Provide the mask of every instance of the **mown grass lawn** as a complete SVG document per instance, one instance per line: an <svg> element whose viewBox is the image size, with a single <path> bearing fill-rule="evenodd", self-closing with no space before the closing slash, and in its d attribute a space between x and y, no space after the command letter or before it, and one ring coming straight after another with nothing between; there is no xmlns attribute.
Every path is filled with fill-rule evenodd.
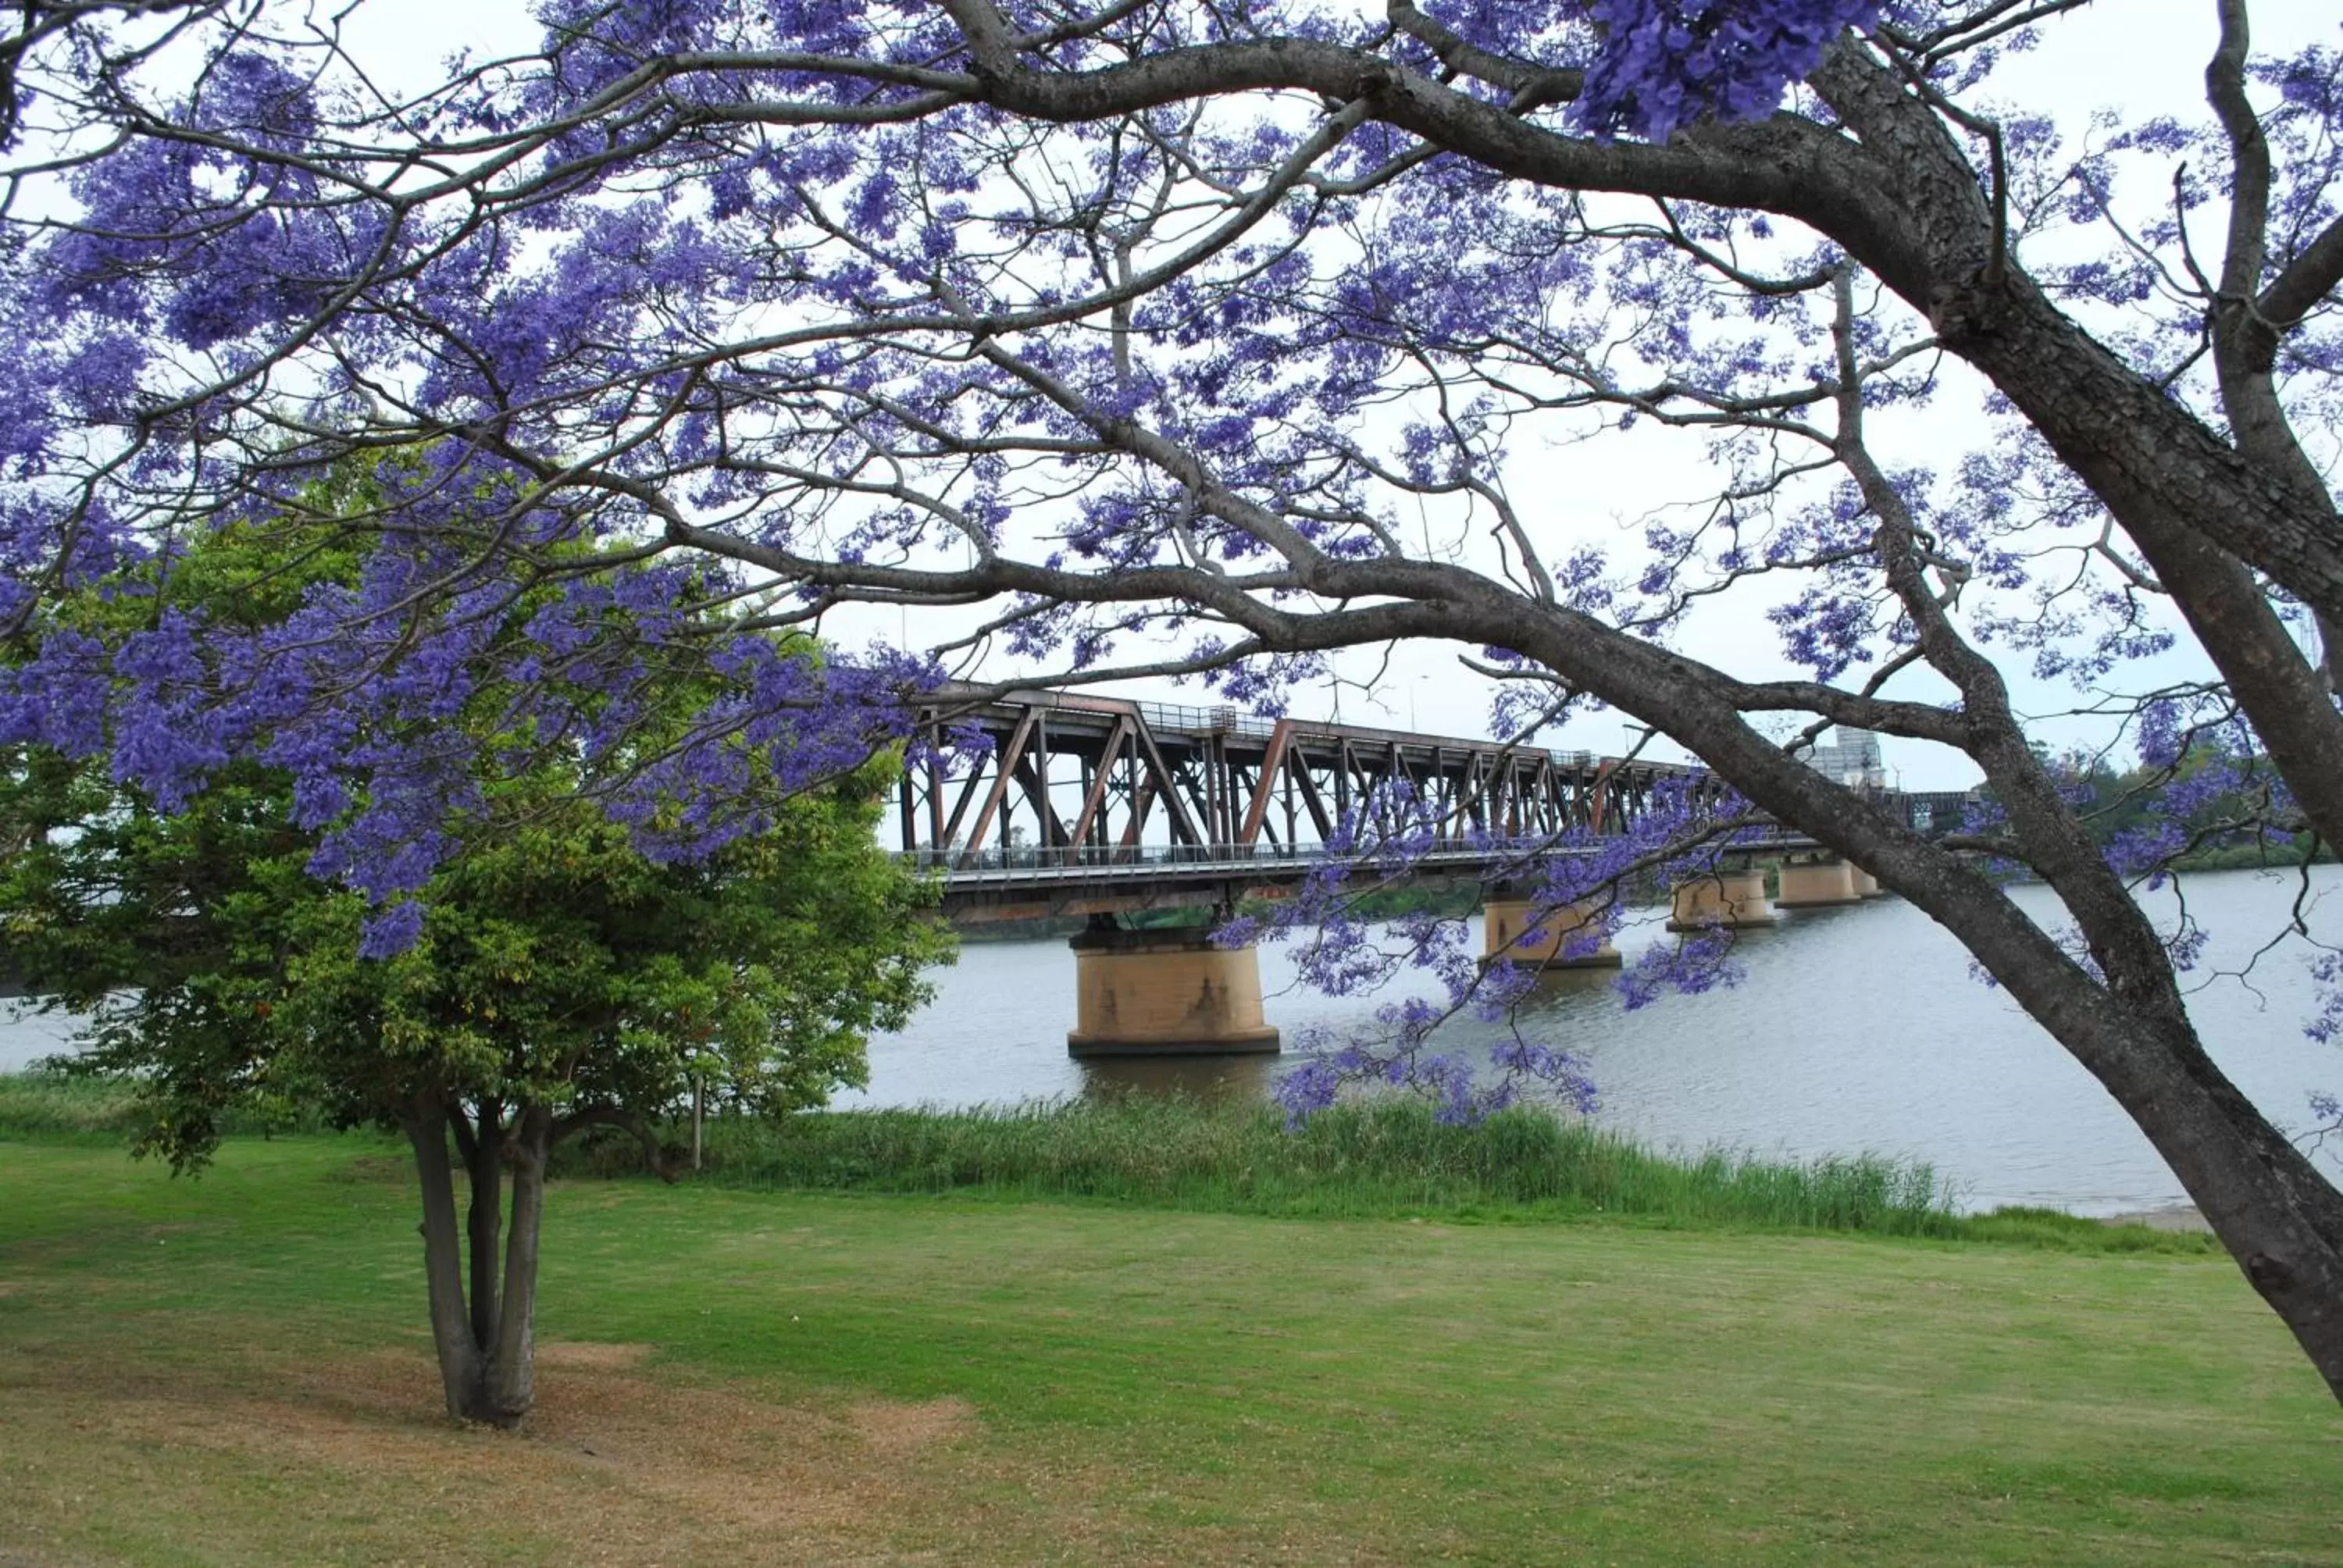
<svg viewBox="0 0 2343 1568"><path fill-rule="evenodd" d="M2343 1419L2278 1326L2222 1259L2088 1255L1978 1244L1567 1224L1493 1225L1283 1220L1047 1202L793 1195L634 1181L559 1183L548 1217L538 1414L518 1438L443 1422L424 1328L412 1186L393 1145L325 1137L232 1141L203 1180L176 1181L105 1146L41 1138L0 1141L0 1563L1292 1563L2343 1562Z"/></svg>

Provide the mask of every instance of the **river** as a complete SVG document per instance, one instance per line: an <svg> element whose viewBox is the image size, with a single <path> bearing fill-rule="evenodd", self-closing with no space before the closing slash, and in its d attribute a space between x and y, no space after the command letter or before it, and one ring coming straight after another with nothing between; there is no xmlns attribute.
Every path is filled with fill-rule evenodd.
<svg viewBox="0 0 2343 1568"><path fill-rule="evenodd" d="M2158 1207L2186 1201L2163 1162L2101 1089L2003 994L1971 978L1966 950L1911 905L1889 898L1839 909L1785 912L1776 929L1745 934L1737 948L1741 984L1627 1012L1603 973L1564 976L1524 1009L1524 1031L1586 1054L1602 1097L1597 1120L1657 1146L1693 1150L1718 1146L1805 1158L1869 1151L1928 1162L1954 1183L1966 1207L2035 1201L2096 1214ZM1280 1058L1074 1061L1064 1050L1074 1004L1073 956L1061 940L968 943L958 966L936 973L937 999L901 1032L871 1041L870 1089L840 1095L840 1105L957 1105L1178 1087L1196 1093L1260 1095L1281 1067ZM2262 956L2245 980L2228 976L2279 928L2295 884L2269 873L2224 872L2188 878L2188 905L2211 935L2191 1005L2208 1048L2237 1083L2284 1127L2306 1125L2309 1092L2343 1089L2343 1052L2301 1033L2314 990L2298 948ZM1328 999L1296 987L1286 949L1261 950L1270 1020L1288 1032L1363 1016L1374 999ZM57 1020L0 1020L0 1070L58 1049L67 1027ZM2343 933L2343 867L2315 869L2312 930ZM1622 932L1627 958L1664 936L1656 910ZM2046 889L2018 888L2016 896L2035 911L2050 907ZM2148 896L2152 910L2168 920L2175 908L2170 893Z"/></svg>

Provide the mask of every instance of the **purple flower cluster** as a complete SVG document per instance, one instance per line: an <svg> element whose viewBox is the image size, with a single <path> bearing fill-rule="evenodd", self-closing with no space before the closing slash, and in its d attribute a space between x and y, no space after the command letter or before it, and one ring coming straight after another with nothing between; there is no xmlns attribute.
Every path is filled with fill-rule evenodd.
<svg viewBox="0 0 2343 1568"><path fill-rule="evenodd" d="M1826 46L1849 28L1869 27L1880 15L1880 0L1591 0L1588 9L1601 40L1587 69L1576 113L1581 123L1603 136L1624 132L1655 142L1664 141L1678 126L1704 116L1728 121L1761 118L1776 109L1786 88L1815 69Z"/></svg>
<svg viewBox="0 0 2343 1568"><path fill-rule="evenodd" d="M1346 1089L1367 1086L1429 1100L1436 1121L1446 1125L1469 1125L1533 1099L1589 1116L1599 1107L1598 1096L1582 1055L1515 1040L1490 1047L1484 1068L1461 1052L1379 1050L1366 1044L1322 1045L1281 1077L1272 1091L1274 1102L1284 1111L1289 1130L1299 1130L1312 1115L1333 1107Z"/></svg>
<svg viewBox="0 0 2343 1568"><path fill-rule="evenodd" d="M2256 843L2291 849L2303 821L2286 782L2272 769L2249 725L2224 704L2203 696L2188 700L2167 697L2145 703L2139 713L2137 744L2141 761L2150 776L2135 788L2145 793L2138 819L2112 836L2106 851L2109 863L2127 877L2145 879L2149 888L2160 887L2170 875L2175 859L2195 850Z"/></svg>
<svg viewBox="0 0 2343 1568"><path fill-rule="evenodd" d="M725 611L726 575L710 566L639 565L532 587L530 559L475 554L461 517L424 532L431 506L417 499L407 513L411 529L384 536L354 581L315 583L288 616L255 627L224 613L166 603L147 625L108 639L65 624L47 628L30 658L0 667L0 744L40 744L73 757L106 757L114 777L173 811L232 761L252 761L289 773L300 827L324 830L311 869L366 893L378 912L365 939L369 954L397 950L420 929L412 897L466 830L487 785L504 771L561 765L655 856L695 857L769 825L781 797L851 770L909 731L908 702L939 678L931 666L881 650L858 659L735 628ZM172 574L146 569L124 584L169 598ZM574 548L553 519L537 520L551 559ZM462 493L478 496L488 481L473 467Z"/></svg>
<svg viewBox="0 0 2343 1568"><path fill-rule="evenodd" d="M1007 598L992 634L1017 658L1087 669L1150 638L1217 658L1227 621L1116 586L1155 568L1216 571L1265 605L1300 606L1280 538L1342 564L1463 538L1495 538L1504 578L1567 614L1662 640L1707 596L1761 572L1785 651L1818 679L1847 679L1912 636L1870 546L1878 520L1856 488L1797 477L1797 427L1830 423L1839 332L1863 363L1862 407L1922 408L1939 392L1921 317L1865 277L1857 318L1840 327L1828 285L1847 256L1765 216L1674 201L1640 218L1358 125L1290 185L1270 183L1318 124L1227 97L1199 116L1045 126L933 88L970 62L946 9L915 0L547 0L543 55L466 75L389 113L287 29L191 26L201 88L119 116L47 216L0 249L0 313L24 357L0 395L0 626L22 634L0 676L0 738L96 756L168 804L246 757L290 772L305 821L329 834L319 867L377 897L393 943L402 906L497 769L560 754L656 853L687 855L763 820L772 792L826 776L902 726L901 697L936 673L897 654L847 658L731 628L724 605L817 626L845 568L947 572L1051 536L1037 568L1086 573L1100 606ZM2139 563L2087 558L2107 519L2080 479L2013 419L2010 437L1937 474L1894 473L1963 624L2052 674L2096 685L2171 644L2167 616L2124 579ZM1445 27L1520 63L1584 69L1581 126L1660 140L1694 121L1767 116L1838 38L1883 14L1870 0L1425 0ZM1349 921L1345 903L1457 833L1400 789L1346 823L1354 869L1312 879L1264 934L1302 931L1310 982L1360 995L1421 963L1437 988L1429 1010L1376 1020L1386 1062L1457 1010L1505 1017L1525 966L1481 967L1458 920ZM1507 487L1514 458L1570 421L1650 428L1691 416L1728 481L1705 516L1668 510L1639 558L1564 546ZM271 527L340 484L345 523L377 542L357 578L320 588L278 627L208 623L172 597L162 542L220 522ZM1601 940L1628 878L1701 874L1723 800L1692 788L1622 830L1500 849L1539 909L1604 904L1573 942ZM2253 67L2279 164L2269 266L2283 266L2332 221L2342 61L2319 49ZM1142 5L1030 57L1053 72L1239 36L1337 39L1433 71L1425 44L1312 6ZM2065 155L2046 120L2001 118L2025 225L2104 219L2126 159L2218 166L2217 129L2149 124ZM2205 306L2154 281L2186 275L2124 244L2043 275L2060 297L2154 318L2114 349L2177 372ZM2247 747L2195 773L2119 854L2152 867L2237 793L2266 789ZM1285 654L1211 672L1221 695L1268 712L1324 670L1317 654ZM1702 934L1628 977L1632 995L1719 983L1724 951ZM2290 396L2343 367L2331 312L2286 338ZM85 592L163 596L133 630L95 633L59 607ZM1212 235L1178 277L1102 306L1119 256L1141 269ZM96 55L51 61L106 130ZM1503 721L1531 727L1555 689L1533 678L1500 698ZM753 567L673 564L687 537ZM1011 25L1046 33L1067 8L1018 4ZM2042 564L2058 539L2086 552L2082 575ZM2159 194L2138 246L2171 250ZM2173 205L2193 212L2220 195L2192 176ZM2177 760L2185 718L2144 749ZM471 147L457 166L396 149Z"/></svg>

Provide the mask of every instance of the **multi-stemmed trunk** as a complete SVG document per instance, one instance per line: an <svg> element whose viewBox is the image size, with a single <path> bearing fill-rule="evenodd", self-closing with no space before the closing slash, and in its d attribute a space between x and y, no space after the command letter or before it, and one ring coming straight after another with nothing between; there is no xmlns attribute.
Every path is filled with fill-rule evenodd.
<svg viewBox="0 0 2343 1568"><path fill-rule="evenodd" d="M406 1122L420 1175L427 1282L434 1340L450 1417L509 1428L520 1422L533 1402L534 1312L547 1159L553 1141L551 1112L538 1105L510 1110L490 1101L470 1109L435 1094L419 1095ZM459 1229L454 1170L460 1154L468 1185L468 1215ZM508 1220L502 1198L508 1170L511 1192Z"/></svg>

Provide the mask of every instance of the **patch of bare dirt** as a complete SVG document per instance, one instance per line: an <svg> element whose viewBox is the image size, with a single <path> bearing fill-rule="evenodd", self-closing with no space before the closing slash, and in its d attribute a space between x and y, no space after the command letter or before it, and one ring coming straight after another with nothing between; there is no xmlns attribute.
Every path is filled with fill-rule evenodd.
<svg viewBox="0 0 2343 1568"><path fill-rule="evenodd" d="M413 1158L406 1155L370 1154L357 1156L327 1171L322 1178L328 1181L349 1184L405 1184L413 1179L415 1172Z"/></svg>
<svg viewBox="0 0 2343 1568"><path fill-rule="evenodd" d="M868 1446L885 1457L908 1457L936 1443L950 1440L973 1426L976 1418L973 1407L958 1397L945 1397L925 1402L868 1401L855 1404L846 1412L849 1424Z"/></svg>
<svg viewBox="0 0 2343 1568"><path fill-rule="evenodd" d="M975 1411L962 1400L835 1403L769 1398L736 1388L692 1387L634 1372L650 1346L557 1342L539 1347L537 1407L521 1433L460 1428L443 1419L437 1367L426 1352L384 1352L287 1377L280 1393L256 1396L249 1372L228 1388L204 1373L126 1378L108 1388L83 1381L71 1395L105 1436L145 1452L178 1447L224 1453L290 1480L308 1474L344 1506L372 1495L388 1508L424 1495L456 1541L468 1530L532 1521L565 1545L565 1561L618 1565L726 1560L746 1563L884 1561L889 1529L907 1520L937 1518L968 1472L938 1462L940 1445L980 1429Z"/></svg>

